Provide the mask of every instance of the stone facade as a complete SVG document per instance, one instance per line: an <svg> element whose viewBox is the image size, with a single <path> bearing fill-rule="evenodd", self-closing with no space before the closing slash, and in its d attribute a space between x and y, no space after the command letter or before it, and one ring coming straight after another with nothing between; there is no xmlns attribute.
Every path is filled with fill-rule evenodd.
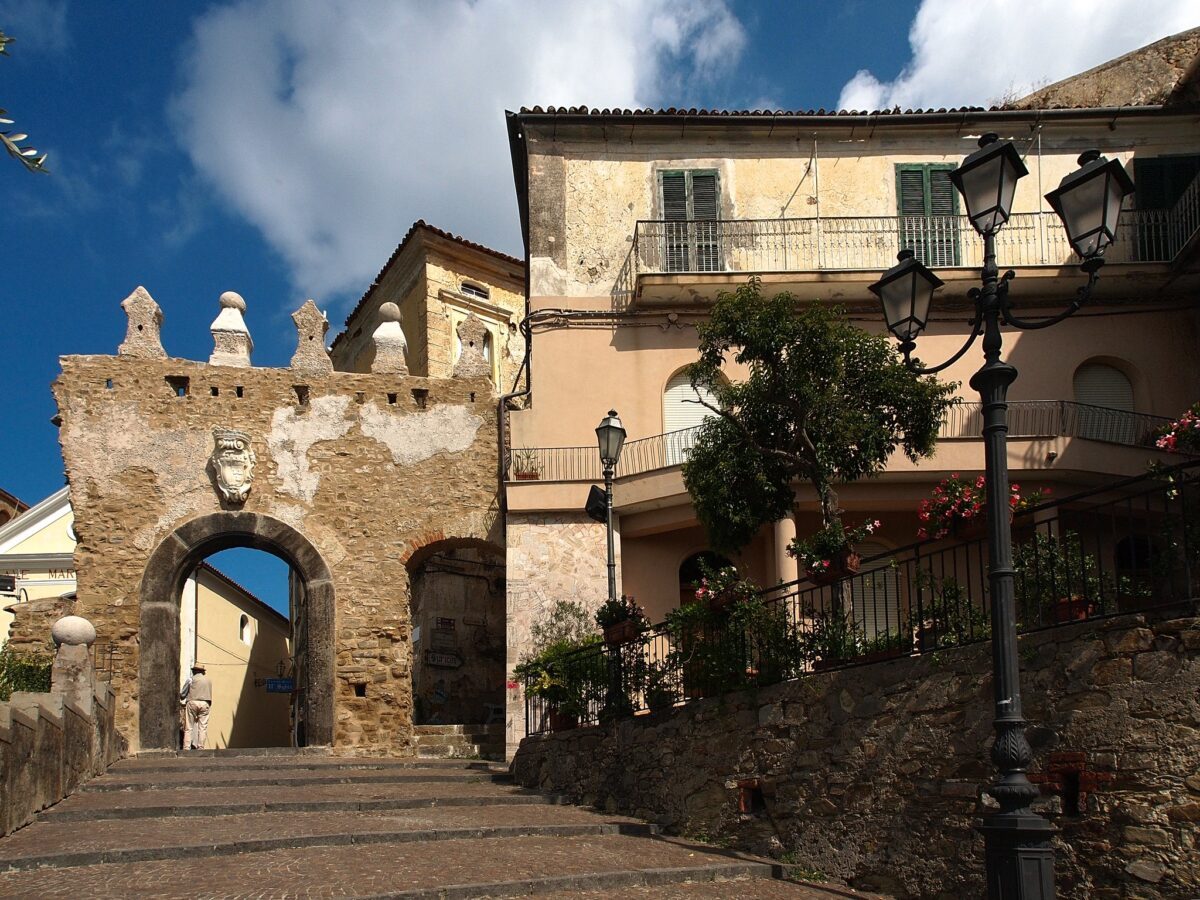
<svg viewBox="0 0 1200 900"><path fill-rule="evenodd" d="M411 640L409 625L409 557L432 540L499 542L495 520L497 447L493 387L486 379L433 380L392 375L217 367L176 359L85 356L62 358L63 371L54 386L62 421L60 435L79 540L75 555L79 595L73 611L95 622L101 642L119 648L113 678L118 726L134 746L166 746L164 735L174 728L174 686L177 682L179 593L183 571L219 549L245 545L274 552L287 560L303 582L306 632L296 642L307 669L309 741L342 748L404 755L412 749ZM252 488L244 504L232 505L220 497L207 464L216 427L247 432L257 457Z"/></svg>
<svg viewBox="0 0 1200 900"><path fill-rule="evenodd" d="M523 786L567 794L580 802L657 821L674 831L700 835L793 860L862 888L908 897L974 897L983 894L982 838L971 827L995 803L981 791L991 776L992 699L990 645L983 645L820 674L753 692L732 694L615 723L525 739L512 767ZM1038 632L1020 638L1025 706L1035 758L1030 777L1043 786L1042 810L1057 828L1057 887L1064 898L1200 896L1200 624L1193 607L1186 614L1135 615Z"/></svg>
<svg viewBox="0 0 1200 900"><path fill-rule="evenodd" d="M524 699L510 673L531 648L531 627L544 618L557 600L571 600L592 611L603 602L607 595L606 543L605 528L582 513L531 514L509 513L507 517L507 685L507 747L510 756L520 742L525 730ZM620 548L618 539L616 557L620 573Z"/></svg>

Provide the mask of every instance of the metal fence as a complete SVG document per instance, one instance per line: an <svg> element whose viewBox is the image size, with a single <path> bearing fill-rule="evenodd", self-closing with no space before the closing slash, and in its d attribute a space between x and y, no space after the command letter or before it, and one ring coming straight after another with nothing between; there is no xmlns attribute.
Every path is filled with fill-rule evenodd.
<svg viewBox="0 0 1200 900"><path fill-rule="evenodd" d="M1158 430L1170 422L1170 418L1058 400L1014 401L1009 403L1009 435L1015 438L1070 436L1134 447L1153 447ZM593 446L549 448L518 448L510 454L509 480L600 481L603 476L597 448ZM698 438L701 426L628 442L623 449L617 472L618 476L634 475L682 464ZM939 432L939 439L979 439L982 427L981 404L976 401L959 403L949 410Z"/></svg>
<svg viewBox="0 0 1200 900"><path fill-rule="evenodd" d="M894 265L899 249L912 249L918 259L933 268L982 266L984 243L965 216L867 216L859 217L749 219L686 222L657 220L636 221L628 277L640 274L790 272L832 270L883 271ZM1200 224L1200 179L1192 184L1173 209L1127 210L1122 214L1116 242L1106 251L1107 262L1166 262L1174 259ZM1060 265L1080 265L1056 213L1014 213L996 237L997 257L1004 266Z"/></svg>
<svg viewBox="0 0 1200 900"><path fill-rule="evenodd" d="M966 533L952 538L920 542L861 561L858 572L823 585L805 581L780 586L720 611L698 603L684 606L631 642L612 647L597 644L563 655L550 664L541 690L525 682L527 734L631 715L729 691L775 683L814 672L957 647L991 639L986 540ZM1152 474L1111 484L1018 513L1013 522L1017 630L1027 632L1194 600L1200 587L1200 460Z"/></svg>

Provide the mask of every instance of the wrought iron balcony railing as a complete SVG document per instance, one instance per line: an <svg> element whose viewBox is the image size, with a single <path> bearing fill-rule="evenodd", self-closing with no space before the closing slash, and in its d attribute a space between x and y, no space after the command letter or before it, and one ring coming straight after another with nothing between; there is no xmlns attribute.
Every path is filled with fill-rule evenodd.
<svg viewBox="0 0 1200 900"><path fill-rule="evenodd" d="M1058 400L1010 401L1009 408L1009 435L1013 438L1077 437L1118 445L1152 448L1158 429L1170 422L1170 418ZM520 448L510 454L508 480L581 481L599 481L604 478L595 445L578 447ZM618 477L645 473L682 464L699 436L699 426L625 443L617 470ZM950 410L940 429L939 439L977 439L983 427L980 402L962 402Z"/></svg>

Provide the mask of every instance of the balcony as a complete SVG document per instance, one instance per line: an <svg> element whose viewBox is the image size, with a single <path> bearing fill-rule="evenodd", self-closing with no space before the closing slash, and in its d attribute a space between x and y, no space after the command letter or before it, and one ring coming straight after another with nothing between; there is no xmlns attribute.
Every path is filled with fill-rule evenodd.
<svg viewBox="0 0 1200 900"><path fill-rule="evenodd" d="M964 216L869 216L851 217L699 221L640 220L636 223L629 257L614 292L614 300L647 304L698 297L697 285L720 289L743 282L749 274L780 276L807 272L806 279L770 278L776 289L798 290L799 283L843 283L856 294L894 263L900 248L911 248L924 263L938 270L974 270L982 265L983 241ZM1117 240L1105 256L1108 263L1158 265L1175 262L1193 243L1200 225L1200 178L1196 179L1172 209L1128 210L1123 214ZM1058 217L1051 212L1015 213L997 236L997 254L1002 267L1074 267L1081 262L1071 249ZM823 296L837 296L826 287Z"/></svg>
<svg viewBox="0 0 1200 900"><path fill-rule="evenodd" d="M1009 402L1009 437L1013 439L1044 439L1070 437L1129 447L1153 449L1156 431L1170 422L1169 418L1057 400ZM577 447L519 448L510 455L507 481L598 482L603 476L596 446ZM694 445L700 430L696 427L626 442L617 471L618 477L632 476L681 465ZM964 401L950 410L940 429L939 440L978 440L982 429L981 403Z"/></svg>

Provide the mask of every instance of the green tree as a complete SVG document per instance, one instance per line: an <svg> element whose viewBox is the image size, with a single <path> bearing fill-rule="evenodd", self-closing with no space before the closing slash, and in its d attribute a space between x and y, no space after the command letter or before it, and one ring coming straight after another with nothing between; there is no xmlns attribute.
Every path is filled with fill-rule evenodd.
<svg viewBox="0 0 1200 900"><path fill-rule="evenodd" d="M9 154L23 164L28 170L36 172L48 172L44 165L46 157L45 153L39 155L37 149L31 146L20 146L21 142L28 140L28 135L12 131L0 131L0 141ZM15 40L0 30L0 56L8 56L7 46ZM0 127L14 124L12 120L7 117L7 113L4 109L0 109Z"/></svg>
<svg viewBox="0 0 1200 900"><path fill-rule="evenodd" d="M842 527L835 486L879 473L897 447L913 462L933 452L939 427L956 386L910 373L888 340L851 325L839 309L816 303L799 304L787 293L765 299L756 278L749 283L718 298L708 322L698 326L700 359L688 369L693 386L707 386L715 402L696 399L716 414L705 422L683 469L684 480L714 546L729 552L747 544L761 526L797 512L793 482L809 481L817 492L824 527ZM731 359L746 370L745 380L729 381L722 372Z"/></svg>

